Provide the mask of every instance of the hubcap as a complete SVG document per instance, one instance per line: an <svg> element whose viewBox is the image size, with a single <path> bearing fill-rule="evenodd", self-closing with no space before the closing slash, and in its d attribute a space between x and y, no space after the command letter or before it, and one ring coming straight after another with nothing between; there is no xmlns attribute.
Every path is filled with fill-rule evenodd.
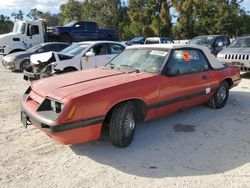
<svg viewBox="0 0 250 188"><path fill-rule="evenodd" d="M225 101L227 95L226 88L225 87L221 87L218 91L217 96L217 101L220 105L221 104Z"/></svg>
<svg viewBox="0 0 250 188"><path fill-rule="evenodd" d="M125 120L124 129L124 133L126 137L129 137L132 133L135 127L135 121L134 116L132 111L130 111L127 115L126 119Z"/></svg>
<svg viewBox="0 0 250 188"><path fill-rule="evenodd" d="M23 70L27 70L25 69L31 64L27 61L23 63L22 66Z"/></svg>

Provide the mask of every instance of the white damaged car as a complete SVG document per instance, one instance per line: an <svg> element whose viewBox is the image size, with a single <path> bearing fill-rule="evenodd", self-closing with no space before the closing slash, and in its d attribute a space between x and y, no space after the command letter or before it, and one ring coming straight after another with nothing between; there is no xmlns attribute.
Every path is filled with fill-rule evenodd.
<svg viewBox="0 0 250 188"><path fill-rule="evenodd" d="M31 57L31 66L27 68L24 72L24 80L31 81L36 80L56 74L74 71L81 70L103 66L123 51L126 47L122 44L117 42L107 41L92 41L88 42L84 42L74 43L60 52L50 52L33 55Z"/></svg>

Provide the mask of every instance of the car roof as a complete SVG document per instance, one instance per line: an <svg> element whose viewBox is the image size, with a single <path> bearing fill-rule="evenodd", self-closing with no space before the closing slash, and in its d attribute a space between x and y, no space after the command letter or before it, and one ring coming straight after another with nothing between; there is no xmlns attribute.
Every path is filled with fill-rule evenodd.
<svg viewBox="0 0 250 188"><path fill-rule="evenodd" d="M49 42L45 43L40 44L43 46L48 45L58 44L61 45L59 44L66 45L71 45L69 43L59 42Z"/></svg>
<svg viewBox="0 0 250 188"><path fill-rule="evenodd" d="M211 66L215 69L219 69L224 68L224 65L221 63L219 61L211 52L208 47L203 46L199 45L185 44L152 44L150 45L138 45L130 46L126 48L127 50L132 49L143 49L168 50L175 49L192 48L197 49L203 51L209 61Z"/></svg>
<svg viewBox="0 0 250 188"><path fill-rule="evenodd" d="M194 37L194 38L205 37L214 37L227 36L225 35L202 35L198 36Z"/></svg>
<svg viewBox="0 0 250 188"><path fill-rule="evenodd" d="M126 46L120 42L110 41L85 41L83 42L77 42L77 44L89 44L93 45L94 44L107 43L119 44L123 46Z"/></svg>
<svg viewBox="0 0 250 188"><path fill-rule="evenodd" d="M173 40L171 38L167 37L149 37L145 39L148 40L153 40L166 39Z"/></svg>

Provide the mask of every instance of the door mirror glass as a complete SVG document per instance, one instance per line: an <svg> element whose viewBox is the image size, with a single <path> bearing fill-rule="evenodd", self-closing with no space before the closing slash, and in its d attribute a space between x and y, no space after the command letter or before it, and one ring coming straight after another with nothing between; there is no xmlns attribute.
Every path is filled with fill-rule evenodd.
<svg viewBox="0 0 250 188"><path fill-rule="evenodd" d="M78 24L76 24L75 27L78 28L81 26Z"/></svg>
<svg viewBox="0 0 250 188"><path fill-rule="evenodd" d="M84 55L87 57L91 57L95 56L95 53L91 51L88 52Z"/></svg>

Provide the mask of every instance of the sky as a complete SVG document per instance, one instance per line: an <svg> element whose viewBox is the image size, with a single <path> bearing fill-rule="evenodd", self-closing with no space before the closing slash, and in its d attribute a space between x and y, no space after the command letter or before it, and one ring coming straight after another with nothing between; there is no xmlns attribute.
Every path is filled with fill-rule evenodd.
<svg viewBox="0 0 250 188"><path fill-rule="evenodd" d="M12 12L17 12L19 9L25 12L26 15L32 8L38 8L36 9L46 12L44 11L49 11L53 13L58 13L60 5L66 2L68 0L1 0L0 5L0 14L7 15L5 16L10 16ZM245 1L241 4L242 6L246 11L250 11L250 0L243 0Z"/></svg>

